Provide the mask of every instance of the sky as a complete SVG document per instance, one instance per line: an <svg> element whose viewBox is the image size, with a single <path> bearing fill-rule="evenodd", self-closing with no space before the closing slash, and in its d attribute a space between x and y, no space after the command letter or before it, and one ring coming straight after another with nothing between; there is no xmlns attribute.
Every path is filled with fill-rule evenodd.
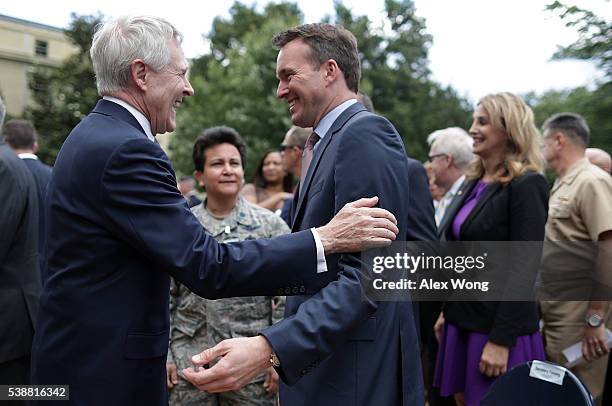
<svg viewBox="0 0 612 406"><path fill-rule="evenodd" d="M582 61L550 61L558 45L568 45L577 39L577 32L566 27L556 14L544 11L544 6L553 0L414 0L418 16L425 18L427 30L433 37L433 44L429 52L430 67L433 79L445 85L450 85L472 102L491 92L507 91L518 93L533 91L540 93L547 90L572 88L583 85L594 86L600 74L591 63ZM233 0L163 2L135 0L107 0L103 2L83 0L61 0L53 1L17 0L3 3L0 9L1 14L59 27L67 27L70 21L70 13L91 14L99 11L110 17L126 14L149 14L161 16L172 22L184 35L183 47L187 57L194 57L206 52L207 46L203 36L210 31L214 16L229 16L228 12ZM342 0L357 15L368 15L374 27L380 27L383 21L384 0ZM305 17L305 22L318 22L324 15L334 15L333 0L296 0ZM612 3L608 0L565 0L569 3L591 9L601 16L612 19ZM265 5L267 1L241 0L245 4Z"/></svg>

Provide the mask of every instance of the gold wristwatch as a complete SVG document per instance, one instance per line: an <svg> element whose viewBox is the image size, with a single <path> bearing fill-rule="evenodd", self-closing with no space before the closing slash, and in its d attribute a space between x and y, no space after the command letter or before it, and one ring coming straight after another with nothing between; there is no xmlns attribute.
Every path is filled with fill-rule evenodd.
<svg viewBox="0 0 612 406"><path fill-rule="evenodd" d="M275 367L279 367L280 366L280 362L275 352L271 352L270 359L269 359L271 366Z"/></svg>

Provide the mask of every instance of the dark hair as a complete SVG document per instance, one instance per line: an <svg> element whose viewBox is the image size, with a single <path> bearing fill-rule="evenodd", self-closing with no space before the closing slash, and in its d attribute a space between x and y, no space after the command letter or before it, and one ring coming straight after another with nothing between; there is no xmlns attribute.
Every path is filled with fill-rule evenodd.
<svg viewBox="0 0 612 406"><path fill-rule="evenodd" d="M238 149L241 159L242 167L244 168L246 164L246 146L240 134L233 128L225 126L219 126L206 129L197 138L193 147L192 157L194 165L195 171L203 171L205 163L205 151L208 149L221 144L227 143L233 145Z"/></svg>
<svg viewBox="0 0 612 406"><path fill-rule="evenodd" d="M279 150L269 150L264 153L262 158L257 167L252 179L252 183L257 187L264 188L268 185L263 175L263 168L265 159L272 153L279 153ZM293 177L290 173L286 172L283 181L283 191L291 193L293 190Z"/></svg>
<svg viewBox="0 0 612 406"><path fill-rule="evenodd" d="M553 115L546 120L543 125L543 132L552 132L561 131L573 140L573 141L586 148L589 144L590 138L590 130L585 119L581 116L574 113L565 112Z"/></svg>
<svg viewBox="0 0 612 406"><path fill-rule="evenodd" d="M4 125L2 133L6 143L14 149L32 149L37 141L37 135L35 129L29 121L20 119L11 119Z"/></svg>
<svg viewBox="0 0 612 406"><path fill-rule="evenodd" d="M340 26L324 23L317 23L315 24L307 24L292 28L277 34L272 38L272 43L275 47L280 49L290 42L296 39L301 39L310 47L313 66L316 70L325 62L330 59L335 60L343 74L346 82L349 89L356 93L358 92L361 72L356 38L351 32Z"/></svg>

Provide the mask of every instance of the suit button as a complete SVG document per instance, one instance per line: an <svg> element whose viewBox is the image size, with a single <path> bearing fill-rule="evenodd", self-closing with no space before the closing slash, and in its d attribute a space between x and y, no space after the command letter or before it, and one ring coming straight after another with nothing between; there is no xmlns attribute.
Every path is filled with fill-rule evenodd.
<svg viewBox="0 0 612 406"><path fill-rule="evenodd" d="M299 291L301 293L305 293L306 291L305 286L301 285L303 286L300 286Z"/></svg>
<svg viewBox="0 0 612 406"><path fill-rule="evenodd" d="M297 294L299 291L300 290L296 287L295 286L292 290L293 294Z"/></svg>
<svg viewBox="0 0 612 406"><path fill-rule="evenodd" d="M284 291L283 288L279 288L277 292L279 296L280 295L283 295Z"/></svg>
<svg viewBox="0 0 612 406"><path fill-rule="evenodd" d="M292 288L288 287L284 289L286 290L284 291L286 295L289 295L291 293L291 289Z"/></svg>

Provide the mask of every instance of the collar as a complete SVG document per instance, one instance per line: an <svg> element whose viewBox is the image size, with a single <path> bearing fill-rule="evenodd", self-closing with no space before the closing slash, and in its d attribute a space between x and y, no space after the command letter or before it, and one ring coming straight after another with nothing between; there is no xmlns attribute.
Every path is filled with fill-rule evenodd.
<svg viewBox="0 0 612 406"><path fill-rule="evenodd" d="M35 154L31 153L21 153L17 155L19 156L18 157L22 159L31 159L38 160L38 158Z"/></svg>
<svg viewBox="0 0 612 406"><path fill-rule="evenodd" d="M447 192L444 197L447 195L452 198L458 191L461 186L465 180L465 175L462 175L455 181L451 187Z"/></svg>
<svg viewBox="0 0 612 406"><path fill-rule="evenodd" d="M579 160L569 167L565 175L561 178L556 179L553 186L553 190L555 190L562 184L571 185L577 176L585 169L591 164L585 156Z"/></svg>
<svg viewBox="0 0 612 406"><path fill-rule="evenodd" d="M103 99L116 103L123 107L131 113L138 122L144 131L147 136L151 141L155 142L155 139L152 133L149 120L138 110L134 107L123 100L110 96L103 96Z"/></svg>
<svg viewBox="0 0 612 406"><path fill-rule="evenodd" d="M217 236L225 231L226 226L229 226L231 231L235 230L238 225L245 226L252 226L256 224L255 220L250 209L250 204L241 196L239 196L235 206L227 217L226 216L223 220L215 219L206 207L207 201L206 197L203 202L191 210L201 210L204 214L200 219L205 229L213 236Z"/></svg>
<svg viewBox="0 0 612 406"><path fill-rule="evenodd" d="M321 139L323 139L331 127L332 125L343 112L355 103L357 103L357 99L352 98L346 101L337 106L325 115L314 129L314 130Z"/></svg>

